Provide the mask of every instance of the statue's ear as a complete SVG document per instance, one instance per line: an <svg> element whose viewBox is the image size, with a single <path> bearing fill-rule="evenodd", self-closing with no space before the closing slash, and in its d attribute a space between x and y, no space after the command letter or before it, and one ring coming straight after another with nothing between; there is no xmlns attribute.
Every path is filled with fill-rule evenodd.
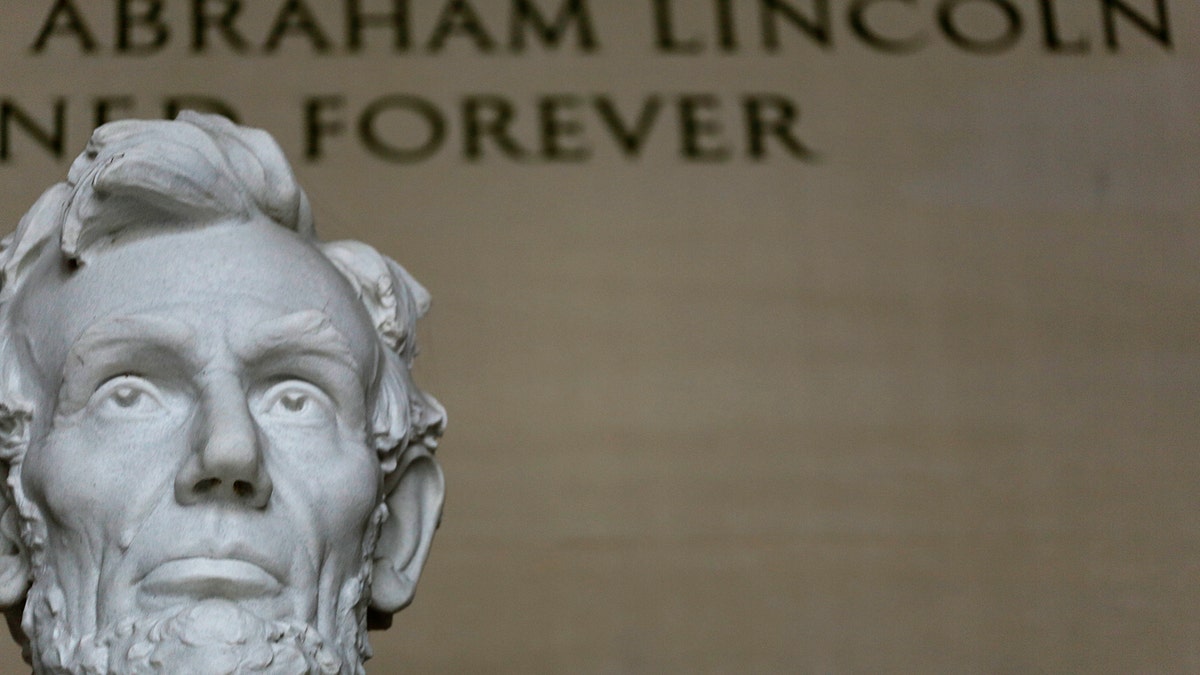
<svg viewBox="0 0 1200 675"><path fill-rule="evenodd" d="M19 606L23 601L30 584L30 566L28 557L20 538L18 513L14 505L10 503L6 496L0 490L0 508L3 512L0 516L0 609L4 609ZM1 473L7 474L7 469Z"/></svg>
<svg viewBox="0 0 1200 675"><path fill-rule="evenodd" d="M28 445L28 414L14 413L0 403L0 607L12 636L21 645L28 661L29 642L21 627L21 620L25 604L25 600L32 578L30 558L20 536L21 520L9 486L8 481L14 462L19 461Z"/></svg>
<svg viewBox="0 0 1200 675"><path fill-rule="evenodd" d="M416 442L404 451L393 476L386 500L389 516L383 524L374 556L370 610L373 626L386 627L390 622L390 616L412 602L417 581L428 554L433 536L440 520L444 496L444 478L440 467L431 453L422 443Z"/></svg>
<svg viewBox="0 0 1200 675"><path fill-rule="evenodd" d="M28 446L29 438L29 417L27 413L12 410L0 403L0 609L19 608L22 604L31 580L31 567L28 554L21 539L19 514L9 486L8 481L14 462L18 462Z"/></svg>

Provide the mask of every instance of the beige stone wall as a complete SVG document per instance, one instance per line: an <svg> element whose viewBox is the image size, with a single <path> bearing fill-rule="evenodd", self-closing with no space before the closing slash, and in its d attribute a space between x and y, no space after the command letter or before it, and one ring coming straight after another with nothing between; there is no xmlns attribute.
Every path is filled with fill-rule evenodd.
<svg viewBox="0 0 1200 675"><path fill-rule="evenodd" d="M426 49L442 2L412 0L413 53L395 56L378 30L358 55L345 54L340 2L309 1L334 43L329 55L314 55L309 38L291 34L276 53L236 55L219 42L203 55L189 54L188 3L166 3L172 38L159 54L113 54L113 3L79 3L96 35L98 54L81 56L77 40L60 34L39 54L30 49L52 2L7 3L0 27L0 92L45 124L55 96L66 97L66 157L54 158L16 126L0 174L8 229L85 143L95 97L129 94L127 114L159 116L163 98L186 93L218 97L278 136L307 188L325 238L361 237L402 261L435 295L417 375L448 407L451 423L441 454L449 485L448 507L416 603L375 639L374 672L548 673L1185 671L1200 668L1200 514L1200 309L1200 129L1200 10L1189 0L1169 1L1171 50L1123 15L1115 16L1118 51L1107 49L1101 2L1055 3L1060 53L1051 51L1036 1L1012 0L1022 31L1008 51L987 56L958 49L937 24L935 0L878 4L870 18L880 31L928 38L913 54L884 56L853 35L844 1L832 0L832 45L824 48L785 25L777 53L764 48L754 3L736 2L739 52L721 54L710 1L672 2L677 38L704 37L704 51L690 56L654 53L650 2L589 2L599 51L580 55L570 33L559 50L508 51L505 2L475 2L499 46L484 56L462 35L437 55ZM537 98L556 93L585 97L565 114L583 127L567 140L592 149L588 162L511 161L489 143L478 162L463 158L462 97L488 93L514 103L514 138L537 147ZM373 101L393 92L422 96L447 116L446 143L427 160L401 165L378 159L354 136L357 117ZM762 162L749 158L743 94L780 94L801 109L794 133L820 155L816 162L791 157L776 138ZM623 157L589 97L609 96L629 120L650 95L664 102L639 158ZM680 156L680 94L712 95L700 116L723 126L697 142L730 151L725 161L691 162ZM304 160L303 105L316 94L343 97L321 113L346 129L323 138L323 159ZM974 2L954 16L970 36L1003 36L1009 23L993 2ZM259 52L280 2L247 3L240 28ZM416 144L423 129L412 117L380 117L379 135ZM18 654L6 646L0 671L20 672ZM1156 2L1126 0L1150 20Z"/></svg>

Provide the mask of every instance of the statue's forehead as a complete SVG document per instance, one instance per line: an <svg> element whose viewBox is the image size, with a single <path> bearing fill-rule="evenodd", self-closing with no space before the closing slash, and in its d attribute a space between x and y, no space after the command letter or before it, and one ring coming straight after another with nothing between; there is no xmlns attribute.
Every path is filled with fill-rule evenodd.
<svg viewBox="0 0 1200 675"><path fill-rule="evenodd" d="M86 294L94 286L102 286L115 299L138 305L185 302L205 297L255 296L265 303L298 308L331 301L346 301L348 288L340 274L312 243L270 222L218 224L175 232L158 232L93 253L82 268L72 273L63 285L65 290L78 289Z"/></svg>
<svg viewBox="0 0 1200 675"><path fill-rule="evenodd" d="M41 353L42 364L54 368L89 327L120 316L165 316L190 326L193 331L205 334L250 334L283 317L309 312L328 323L364 365L372 363L376 341L373 326L352 288L313 245L275 225L236 224L154 235L95 253L81 270L67 270L53 264L47 265L44 283L39 283L21 304L20 321Z"/></svg>
<svg viewBox="0 0 1200 675"><path fill-rule="evenodd" d="M105 316L86 326L70 347L72 357L82 361L88 354L101 353L129 343L143 343L173 350L202 364L219 350L227 350L239 359L249 361L266 352L276 353L320 351L352 366L357 364L351 340L335 327L329 315L317 308L284 313L274 306L260 310L252 304L239 306L232 311L199 313L195 304L175 304L154 307L137 314L117 314Z"/></svg>

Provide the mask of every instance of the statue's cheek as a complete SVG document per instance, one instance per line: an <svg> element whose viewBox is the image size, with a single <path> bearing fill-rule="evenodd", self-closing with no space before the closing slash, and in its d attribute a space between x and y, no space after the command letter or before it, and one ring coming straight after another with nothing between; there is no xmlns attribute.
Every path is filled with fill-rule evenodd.
<svg viewBox="0 0 1200 675"><path fill-rule="evenodd" d="M187 443L180 439L176 423L168 418L117 424L77 416L57 424L41 444L31 444L23 471L23 483L28 496L43 512L50 527L82 532L101 530L116 535L128 528L130 519L149 510L162 496L170 494L175 456L181 456Z"/></svg>

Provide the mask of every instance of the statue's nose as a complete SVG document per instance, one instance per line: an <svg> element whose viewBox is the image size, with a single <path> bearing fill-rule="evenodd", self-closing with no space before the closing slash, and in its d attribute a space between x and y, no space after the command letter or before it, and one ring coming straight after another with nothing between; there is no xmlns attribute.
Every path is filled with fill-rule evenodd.
<svg viewBox="0 0 1200 675"><path fill-rule="evenodd" d="M175 493L178 503L186 505L208 502L226 502L258 509L265 508L271 496L272 484L264 463L259 432L239 382L213 383L203 394L199 413L197 417L192 452L176 476Z"/></svg>

